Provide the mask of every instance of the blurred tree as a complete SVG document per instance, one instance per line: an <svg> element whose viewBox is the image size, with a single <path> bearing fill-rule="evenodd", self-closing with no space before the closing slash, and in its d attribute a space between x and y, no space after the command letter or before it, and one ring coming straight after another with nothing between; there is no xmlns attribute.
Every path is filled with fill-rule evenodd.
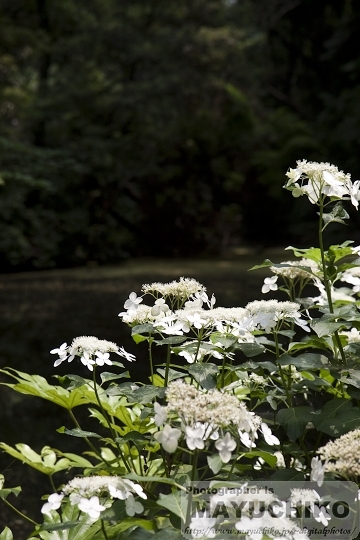
<svg viewBox="0 0 360 540"><path fill-rule="evenodd" d="M289 228L289 205L283 202L280 189L286 168L300 158L328 160L330 148L339 166L354 171L359 164L346 150L357 151L357 96L359 92L359 63L355 49L347 56L348 47L355 44L359 7L355 2L292 0L122 0L0 0L0 135L0 171L4 179L1 202L8 210L0 216L2 264L20 267L83 264L88 261L115 262L128 255L183 255L218 252L242 240L265 244L286 241L282 232ZM339 68L344 77L333 77Z"/></svg>

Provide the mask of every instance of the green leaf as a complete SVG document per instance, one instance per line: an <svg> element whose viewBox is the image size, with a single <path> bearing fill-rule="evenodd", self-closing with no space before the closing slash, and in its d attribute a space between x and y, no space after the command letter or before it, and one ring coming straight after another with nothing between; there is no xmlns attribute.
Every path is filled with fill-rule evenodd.
<svg viewBox="0 0 360 540"><path fill-rule="evenodd" d="M277 463L277 457L271 453L259 450L252 450L243 455L246 458L261 457L262 459L272 467L275 467Z"/></svg>
<svg viewBox="0 0 360 540"><path fill-rule="evenodd" d="M81 438L85 438L92 437L101 438L101 435L91 431L84 431L78 428L70 429L70 430L63 426L56 430L57 432L72 436Z"/></svg>
<svg viewBox="0 0 360 540"><path fill-rule="evenodd" d="M64 376L54 375L54 377L58 379L61 385L68 390L72 390L80 387L83 386L89 382L89 381L77 375L69 374Z"/></svg>
<svg viewBox="0 0 360 540"><path fill-rule="evenodd" d="M153 324L149 323L144 323L146 324L135 325L137 326L132 327L131 334L132 336L136 334L153 333L155 329L154 328Z"/></svg>
<svg viewBox="0 0 360 540"><path fill-rule="evenodd" d="M353 407L351 401L343 398L336 398L325 404L320 414L313 415L313 423L318 430L333 436L337 437L360 427L360 411L357 407Z"/></svg>
<svg viewBox="0 0 360 540"><path fill-rule="evenodd" d="M139 334L133 334L132 337L133 341L137 344L138 344L144 341L147 341L148 338Z"/></svg>
<svg viewBox="0 0 360 540"><path fill-rule="evenodd" d="M13 540L13 535L11 531L8 527L5 527L1 533L0 536L0 540Z"/></svg>
<svg viewBox="0 0 360 540"><path fill-rule="evenodd" d="M259 368L271 372L269 373L276 372L279 370L278 366L269 361L261 362L247 361L238 368L240 370L244 370L242 369L257 371Z"/></svg>
<svg viewBox="0 0 360 540"><path fill-rule="evenodd" d="M209 467L212 471L215 474L219 473L219 472L223 466L223 463L218 453L206 457L207 458L207 462Z"/></svg>
<svg viewBox="0 0 360 540"><path fill-rule="evenodd" d="M219 343L226 349L230 348L231 347L236 343L237 343L238 338L234 336L230 335L224 336L225 335L219 332L214 332L216 333L211 334L210 339L213 344L218 343Z"/></svg>
<svg viewBox="0 0 360 540"><path fill-rule="evenodd" d="M301 354L296 357L292 357L287 354L282 355L278 360L278 363L283 366L286 365L293 365L297 368L302 371L314 370L318 370L323 368L328 364L328 360L326 356L320 354L308 353L304 353L306 354Z"/></svg>
<svg viewBox="0 0 360 540"><path fill-rule="evenodd" d="M43 447L40 454L37 453L27 445L22 443L17 443L14 448L4 443L0 443L0 447L7 453L24 463L47 475L51 475L58 471L68 469L72 465L69 459L65 458L56 461L56 452L51 448L47 446Z"/></svg>
<svg viewBox="0 0 360 540"><path fill-rule="evenodd" d="M277 414L277 420L284 428L290 439L294 441L303 434L305 427L308 422L312 421L313 417L312 410L310 407L303 406L299 407L294 407L286 409L281 409Z"/></svg>
<svg viewBox="0 0 360 540"><path fill-rule="evenodd" d="M349 215L345 210L342 205L343 204L339 201L338 201L333 208L330 213L326 214L323 214L324 228L328 225L333 222L337 222L346 225L346 224L343 219L349 219Z"/></svg>
<svg viewBox="0 0 360 540"><path fill-rule="evenodd" d="M343 327L347 327L350 325L343 322L327 322L320 319L313 319L310 323L310 325L317 335L319 337L330 336L336 331Z"/></svg>
<svg viewBox="0 0 360 540"><path fill-rule="evenodd" d="M0 489L0 499L4 500L11 494L15 494L13 495L18 496L22 489L19 485L18 487L12 488L6 488Z"/></svg>
<svg viewBox="0 0 360 540"><path fill-rule="evenodd" d="M100 375L100 376L102 383L109 381L114 380L121 378L130 378L130 375L128 371L127 371L120 374L115 374L108 372L102 372Z"/></svg>
<svg viewBox="0 0 360 540"><path fill-rule="evenodd" d="M215 378L219 371L219 369L217 365L211 363L207 363L199 364L201 363L196 363L189 366L188 371L201 386L206 389L211 389L215 388L216 384Z"/></svg>
<svg viewBox="0 0 360 540"><path fill-rule="evenodd" d="M237 343L235 347L235 349L241 350L245 355L248 358L256 356L264 352L266 348L262 345L258 343Z"/></svg>
<svg viewBox="0 0 360 540"><path fill-rule="evenodd" d="M293 342L289 344L288 351L292 353L300 350L307 349L315 349L328 350L332 351L331 345L323 338L313 337L300 342Z"/></svg>
<svg viewBox="0 0 360 540"><path fill-rule="evenodd" d="M160 493L159 498L157 502L158 505L164 507L177 516L181 518L184 524L186 520L187 504L187 500L185 496L178 491L175 492L168 495L164 495Z"/></svg>
<svg viewBox="0 0 360 540"><path fill-rule="evenodd" d="M271 260L267 259L265 259L260 265L256 265L249 269L248 271L250 271L258 269L270 267L275 265L274 264Z"/></svg>
<svg viewBox="0 0 360 540"><path fill-rule="evenodd" d="M5 383L0 383L5 386L7 386L20 393L39 397L52 402L60 406L69 410L80 405L93 402L90 396L92 395L87 388L87 392L84 391L84 385L80 388L75 388L70 391L60 386L50 385L46 380L46 379L38 375L32 375L9 368L5 368L0 370L1 372L17 380L19 382L15 384Z"/></svg>
<svg viewBox="0 0 360 540"><path fill-rule="evenodd" d="M317 263L321 263L321 250L318 248L312 248L302 249L296 248L292 246L288 246L285 250L292 250L295 256L297 257L301 257L310 259L316 262Z"/></svg>
<svg viewBox="0 0 360 540"><path fill-rule="evenodd" d="M132 395L134 391L133 386L134 388L134 384L130 382L126 382L118 385L113 385L105 391L108 396L124 396L128 397Z"/></svg>
<svg viewBox="0 0 360 540"><path fill-rule="evenodd" d="M181 378L185 376L185 374L176 370L170 368L169 371L168 376L168 380L169 382L178 378ZM164 379L165 377L165 369L159 368L158 367L157 371ZM164 381L162 381L162 386L164 385Z"/></svg>
<svg viewBox="0 0 360 540"><path fill-rule="evenodd" d="M170 337L160 340L154 340L155 343L160 346L163 345L169 345L180 344L187 340L187 338L183 336L170 336Z"/></svg>
<svg viewBox="0 0 360 540"><path fill-rule="evenodd" d="M282 481L304 481L304 476L305 476L303 471L298 471L294 468L290 468L286 469L281 469L277 471L271 476L271 480Z"/></svg>
<svg viewBox="0 0 360 540"><path fill-rule="evenodd" d="M165 390L156 386L152 385L145 385L133 391L131 395L128 396L129 403L135 403L144 404L151 403L155 398L160 397L164 397Z"/></svg>
<svg viewBox="0 0 360 540"><path fill-rule="evenodd" d="M80 521L66 521L68 522L52 523L46 523L42 524L40 528L38 530L39 532L46 531L54 531L71 529L75 527L81 523Z"/></svg>

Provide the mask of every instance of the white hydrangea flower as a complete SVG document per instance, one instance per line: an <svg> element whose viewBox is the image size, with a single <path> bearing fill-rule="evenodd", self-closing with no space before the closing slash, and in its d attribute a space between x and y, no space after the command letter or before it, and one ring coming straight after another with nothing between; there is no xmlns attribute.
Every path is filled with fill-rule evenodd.
<svg viewBox="0 0 360 540"><path fill-rule="evenodd" d="M59 366L62 362L68 359L69 355L68 350L68 346L66 342L65 342L58 348L52 349L49 354L58 354L59 358L55 361L54 366L55 367ZM73 356L69 361L69 362L75 357Z"/></svg>
<svg viewBox="0 0 360 540"><path fill-rule="evenodd" d="M145 284L141 287L144 294L150 294L156 297L160 295L164 297L172 297L181 301L188 300L193 295L206 291L205 287L193 278L186 278L182 277L177 281L173 281L169 283L161 283L157 282L150 284Z"/></svg>
<svg viewBox="0 0 360 540"><path fill-rule="evenodd" d="M359 185L359 181L352 183L350 175L341 171L335 166L328 163L308 162L305 160L298 160L296 169L291 169L286 174L288 180L284 187L292 191L293 196L297 197L306 194L312 204L318 204L322 195L330 197L335 197L339 199L348 200L350 199L352 204L357 208L360 197Z"/></svg>
<svg viewBox="0 0 360 540"><path fill-rule="evenodd" d="M43 505L40 511L44 514L48 514L53 510L57 510L61 505L62 500L64 496L64 494L52 493L48 498L48 502Z"/></svg>
<svg viewBox="0 0 360 540"><path fill-rule="evenodd" d="M78 504L78 508L83 512L89 515L89 517L96 520L100 517L101 512L107 508L100 504L99 498L98 496L94 496L89 499L85 498L81 498Z"/></svg>
<svg viewBox="0 0 360 540"><path fill-rule="evenodd" d="M159 403L155 402L154 405L154 409L155 413L154 418L155 424L159 427L165 423L167 419L167 412L166 407L161 406Z"/></svg>
<svg viewBox="0 0 360 540"><path fill-rule="evenodd" d="M231 436L227 431L224 437L219 439L215 442L215 446L219 453L220 458L223 463L227 463L231 460L232 451L236 449L237 444L235 440Z"/></svg>
<svg viewBox="0 0 360 540"><path fill-rule="evenodd" d="M59 358L54 365L55 367L61 364L66 358L70 363L76 355L79 357L81 362L91 371L93 371L95 365L101 366L108 365L112 365L110 358L110 353L113 352L125 358L129 361L133 361L135 357L125 351L123 347L119 348L115 343L105 340L101 340L93 336L81 336L74 339L71 345L69 346L64 342L59 349L54 349L50 352L53 354L59 354Z"/></svg>
<svg viewBox="0 0 360 540"><path fill-rule="evenodd" d="M200 539L203 538L209 538L211 539L216 537L215 525L218 519L209 517L207 511L203 512L199 512L193 516L192 516L189 528L192 538Z"/></svg>
<svg viewBox="0 0 360 540"><path fill-rule="evenodd" d="M205 445L204 441L205 429L202 424L198 423L196 427L186 426L185 429L186 442L189 449L192 450L199 449L203 449Z"/></svg>
<svg viewBox="0 0 360 540"><path fill-rule="evenodd" d="M163 430L158 432L154 434L154 438L160 443L163 449L169 453L174 453L176 450L178 445L178 441L181 435L181 430L176 428L172 428L169 424L166 424Z"/></svg>
<svg viewBox="0 0 360 540"><path fill-rule="evenodd" d="M272 432L270 428L267 424L263 423L262 423L260 428L265 440L267 444L271 446L276 445L280 445L280 442L278 438L272 434Z"/></svg>
<svg viewBox="0 0 360 540"><path fill-rule="evenodd" d="M143 300L142 298L137 296L136 292L131 292L128 299L126 300L124 304L124 308L129 311L135 311L137 310L139 305Z"/></svg>
<svg viewBox="0 0 360 540"><path fill-rule="evenodd" d="M317 456L318 457L313 457L311 461L311 471L310 480L316 482L317 482L318 486L321 487L323 483L324 479L325 469L325 464L322 464L321 459Z"/></svg>
<svg viewBox="0 0 360 540"><path fill-rule="evenodd" d="M125 501L125 506L126 512L128 516L132 517L136 514L140 514L144 511L144 507L143 506L140 502L136 501L134 497L131 493Z"/></svg>
<svg viewBox="0 0 360 540"><path fill-rule="evenodd" d="M342 273L340 280L350 284L353 285L353 292L355 293L359 293L360 291L360 267L354 267L349 269Z"/></svg>
<svg viewBox="0 0 360 540"><path fill-rule="evenodd" d="M278 279L278 276L274 276L270 277L267 277L264 279L264 283L262 287L261 292L265 294L271 291L275 291L278 289L278 285L276 283Z"/></svg>
<svg viewBox="0 0 360 540"><path fill-rule="evenodd" d="M156 316L160 315L162 313L167 313L169 310L170 309L168 305L166 304L164 299L162 298L160 298L155 301L155 305L152 307L151 311L151 315Z"/></svg>

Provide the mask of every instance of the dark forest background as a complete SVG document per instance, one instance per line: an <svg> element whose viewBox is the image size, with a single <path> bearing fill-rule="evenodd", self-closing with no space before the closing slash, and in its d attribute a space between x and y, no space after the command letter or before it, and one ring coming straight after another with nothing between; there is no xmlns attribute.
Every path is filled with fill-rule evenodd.
<svg viewBox="0 0 360 540"><path fill-rule="evenodd" d="M360 179L360 2L351 0L0 0L0 270L5 271L119 262L128 256L190 256L223 254L238 244L262 246L312 242L309 223L313 219L314 207L300 203L282 190L287 167L294 167L297 159L330 161L351 174L354 180ZM353 230L360 229L359 218L353 216Z"/></svg>

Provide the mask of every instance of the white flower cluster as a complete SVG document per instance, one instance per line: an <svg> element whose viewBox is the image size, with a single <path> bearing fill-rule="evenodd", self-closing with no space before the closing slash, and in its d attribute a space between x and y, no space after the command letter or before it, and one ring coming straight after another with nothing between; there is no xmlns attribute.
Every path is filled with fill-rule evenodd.
<svg viewBox="0 0 360 540"><path fill-rule="evenodd" d="M315 261L306 258L302 258L298 261L294 260L290 261L284 261L279 264L283 265L285 266L271 266L270 269L274 274L284 277L291 280L300 279L309 280L313 279L311 272L314 274L317 274L321 271L318 265ZM310 271L306 269L310 269Z"/></svg>
<svg viewBox="0 0 360 540"><path fill-rule="evenodd" d="M142 504L135 500L134 494L144 499L148 499L140 485L118 476L90 476L88 477L78 477L73 479L65 486L60 494L56 493L51 494L48 498L48 502L44 504L41 510L42 514L48 514L53 510L57 510L61 505L64 497L68 497L71 505L77 505L79 510L89 515L89 517L95 520L99 518L102 512L111 504L113 499L125 500L125 507L127 515L133 516L137 513L143 512L144 508ZM100 496L102 500L103 504L100 503Z"/></svg>
<svg viewBox="0 0 360 540"><path fill-rule="evenodd" d="M181 277L178 282L175 280L169 283L163 283L157 282L150 284L145 284L141 287L144 294L150 294L157 298L160 296L165 297L173 297L183 301L188 299L197 293L205 293L206 289L204 286L194 279Z"/></svg>
<svg viewBox="0 0 360 540"><path fill-rule="evenodd" d="M163 430L155 433L154 437L168 453L172 453L176 451L180 437L184 434L187 446L191 450L204 449L206 440L215 440L215 446L223 463L228 463L234 450L237 446L237 441L232 437L233 433L245 447L251 448L255 446L254 440L258 437L257 431L260 430L269 445L279 444L279 440L272 434L270 429L266 424L262 423L261 418L248 411L244 404L234 395L216 390L201 391L181 380L176 380L169 384L166 394L168 403L165 408L155 403L155 423L159 427L165 423L170 415L177 423L180 419L181 429L172 427L166 423ZM227 427L228 431L224 432Z"/></svg>
<svg viewBox="0 0 360 540"><path fill-rule="evenodd" d="M263 299L259 301L254 301L247 304L246 308L248 311L253 328L257 327L266 331L266 332L270 332L272 328L276 327L279 321L286 321L295 323L306 331L311 331L302 318L301 320L300 306L298 303L286 301L282 302L275 300L264 301Z"/></svg>
<svg viewBox="0 0 360 540"><path fill-rule="evenodd" d="M330 441L324 446L320 448L317 452L322 460L325 460L324 469L325 472L332 472L346 479L358 479L360 476L360 462L359 458L360 452L360 429L356 429L341 436L334 441Z"/></svg>
<svg viewBox="0 0 360 540"><path fill-rule="evenodd" d="M344 331L340 332L341 337L342 336L345 336L347 339L348 345L354 343L360 343L360 331L353 327L352 329L351 327L351 331Z"/></svg>
<svg viewBox="0 0 360 540"><path fill-rule="evenodd" d="M131 362L135 360L135 356L125 351L123 347L120 347L114 343L106 340L101 340L93 336L82 336L74 339L69 347L65 342L60 347L50 351L51 354L57 354L59 358L55 361L54 366L56 367L66 360L70 363L77 355L83 364L91 371L93 371L95 365L101 366L108 365L112 365L112 361L110 359L110 353L115 353Z"/></svg>
<svg viewBox="0 0 360 540"><path fill-rule="evenodd" d="M357 209L360 198L360 181L353 182L352 184L350 174L346 174L335 166L328 163L307 162L306 160L298 160L296 169L290 169L286 174L288 180L284 187L292 191L293 197L298 197L303 195L307 195L309 200L312 204L318 204L322 196L334 197L338 199L349 200Z"/></svg>
<svg viewBox="0 0 360 540"><path fill-rule="evenodd" d="M144 293L154 295L163 294L165 298L157 298L153 307L142 303L142 298L137 297L136 293L132 292L124 305L127 311L119 313L123 322L132 326L150 323L157 332L166 336L181 336L192 331L197 337L201 331L202 339L205 337L204 330L210 334L214 330L223 333L230 333L238 337L239 341L246 342L254 342L255 338L247 328L248 318L248 311L244 308L237 307L233 308L226 308L222 307L214 308L215 300L214 295L209 299L204 287L194 279L181 278L179 282L175 281L168 283L154 283L150 285L143 285L142 289ZM196 359L191 352L184 351L183 355L190 364ZM221 353L215 351L207 353L218 358L223 358ZM174 298L181 300L181 309L175 309L176 305ZM172 310L166 302L173 306ZM204 349L201 357L205 356ZM201 358L198 353L197 359ZM206 305L207 309L202 308Z"/></svg>
<svg viewBox="0 0 360 540"><path fill-rule="evenodd" d="M341 274L340 281L343 281L354 286L352 288L354 294L355 293L359 293L360 291L360 267L356 266L348 269L346 271Z"/></svg>

